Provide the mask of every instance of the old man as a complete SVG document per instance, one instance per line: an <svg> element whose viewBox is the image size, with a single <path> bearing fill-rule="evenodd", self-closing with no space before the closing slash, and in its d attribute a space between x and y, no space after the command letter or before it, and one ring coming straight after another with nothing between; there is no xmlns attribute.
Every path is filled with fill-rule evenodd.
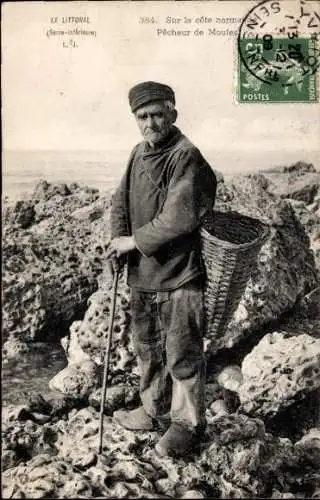
<svg viewBox="0 0 320 500"><path fill-rule="evenodd" d="M174 124L177 118L174 90L166 84L149 81L135 85L129 92L129 103L144 140L133 149L124 175L112 201L111 223L112 237L108 250L108 257L128 261L128 284L131 290L133 341L140 370L140 390L141 406L131 411L116 411L113 418L125 428L133 430L152 430L167 422L167 430L156 445L156 452L162 456L182 456L189 452L199 442L206 426L204 394L205 374L205 363L203 347L203 292L204 270L201 261L199 227L203 218L212 211L215 199L217 181L213 171L199 151Z"/></svg>

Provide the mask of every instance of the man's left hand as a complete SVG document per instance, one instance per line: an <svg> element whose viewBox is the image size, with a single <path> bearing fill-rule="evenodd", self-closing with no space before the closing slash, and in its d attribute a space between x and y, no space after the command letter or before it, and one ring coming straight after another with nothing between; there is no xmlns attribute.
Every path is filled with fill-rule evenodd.
<svg viewBox="0 0 320 500"><path fill-rule="evenodd" d="M136 245L133 236L120 236L122 237L115 238L111 241L107 249L106 256L106 258L116 257L120 257L120 256L129 252L135 249Z"/></svg>

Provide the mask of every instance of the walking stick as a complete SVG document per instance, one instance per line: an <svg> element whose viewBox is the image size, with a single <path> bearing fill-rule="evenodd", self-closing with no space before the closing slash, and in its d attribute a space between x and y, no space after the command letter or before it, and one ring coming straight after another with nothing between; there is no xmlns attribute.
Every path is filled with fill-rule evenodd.
<svg viewBox="0 0 320 500"><path fill-rule="evenodd" d="M101 454L102 452L103 426L103 422L104 408L106 396L107 386L107 382L109 370L109 364L110 352L112 337L113 327L115 312L116 299L117 289L119 274L119 263L115 260L114 267L114 271L112 291L112 295L111 312L109 322L108 335L108 339L105 353L103 378L102 393L100 405L99 437L99 449L98 453Z"/></svg>

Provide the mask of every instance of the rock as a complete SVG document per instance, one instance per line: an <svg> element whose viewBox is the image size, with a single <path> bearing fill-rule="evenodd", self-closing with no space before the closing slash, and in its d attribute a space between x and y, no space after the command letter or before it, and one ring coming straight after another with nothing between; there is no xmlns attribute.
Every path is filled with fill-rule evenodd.
<svg viewBox="0 0 320 500"><path fill-rule="evenodd" d="M27 228L33 224L35 217L35 211L33 203L30 201L26 201L20 200L22 201L17 201L13 210L13 222L15 223L23 229Z"/></svg>
<svg viewBox="0 0 320 500"><path fill-rule="evenodd" d="M67 396L58 391L51 390L51 393L46 396L47 403L51 406L51 410L50 415L55 420L58 418L65 417L72 410L77 407L79 402L78 399L79 398Z"/></svg>
<svg viewBox="0 0 320 500"><path fill-rule="evenodd" d="M301 161L299 161L291 165L283 167L283 173L294 173L298 175L303 175L303 174L312 172L312 173L316 172L316 171L315 167L311 164L306 164L308 163Z"/></svg>
<svg viewBox="0 0 320 500"><path fill-rule="evenodd" d="M158 480L157 480L155 484L157 489L161 495L165 494L169 496L169 498L175 498L176 496L175 487L175 483L171 480L167 478L162 478Z"/></svg>
<svg viewBox="0 0 320 500"><path fill-rule="evenodd" d="M307 206L308 210L311 211L311 212L319 215L320 211L320 193L318 193L315 197L312 203Z"/></svg>
<svg viewBox="0 0 320 500"><path fill-rule="evenodd" d="M71 191L68 186L64 183L51 184L44 180L40 180L36 186L32 194L32 199L39 200L48 200L54 196L59 195L63 197L71 194Z"/></svg>
<svg viewBox="0 0 320 500"><path fill-rule="evenodd" d="M305 394L302 399L298 399L291 404L291 405L279 410L277 414L264 417L264 419L266 430L272 434L282 438L288 438L293 442L297 442L313 428L319 424L319 406L320 390L312 391Z"/></svg>
<svg viewBox="0 0 320 500"><path fill-rule="evenodd" d="M310 173L300 176L283 176L280 183L274 183L272 187L272 192L278 196L282 198L288 198L299 201L305 202L307 205L313 203L315 198L319 191L320 181L320 171L315 173Z"/></svg>
<svg viewBox="0 0 320 500"><path fill-rule="evenodd" d="M243 361L242 365L243 383L239 389L239 395L243 411L258 416L273 416L280 410L288 406L307 393L320 387L320 341L305 334L292 337L280 332L276 332L266 335Z"/></svg>
<svg viewBox="0 0 320 500"><path fill-rule="evenodd" d="M220 386L230 391L234 392L238 392L240 387L243 382L243 377L240 366L235 365L229 365L222 370L218 376L217 380Z"/></svg>
<svg viewBox="0 0 320 500"><path fill-rule="evenodd" d="M269 190L270 182L265 175L259 174L249 174L247 175L242 175L230 176L226 182L218 184L217 191L217 196L215 205L215 209L223 211L237 211L243 214L259 218L263 221L270 222L269 213L273 204L278 201L277 197Z"/></svg>
<svg viewBox="0 0 320 500"><path fill-rule="evenodd" d="M20 356L29 352L29 347L27 343L15 338L11 335L4 343L2 347L2 351L3 359L4 362L10 359L16 359Z"/></svg>
<svg viewBox="0 0 320 500"><path fill-rule="evenodd" d="M85 362L90 361L90 355L83 350L81 345L78 341L78 338L76 334L74 334L78 332L81 325L81 321L76 321L71 324L70 330L70 336L66 336L61 339L61 345L64 350L68 360L68 364L72 365L76 364L80 364L81 362Z"/></svg>
<svg viewBox="0 0 320 500"><path fill-rule="evenodd" d="M224 211L234 210L246 215L258 218L270 225L270 236L262 248L258 256L256 268L252 272L239 304L225 332L219 338L206 336L208 353L213 354L224 348L230 348L239 342L269 323L275 321L285 313L293 308L298 299L317 286L317 274L313 252L309 248L309 239L303 227L295 215L294 211L289 202L281 201L274 195L268 192L268 180L261 175L236 176L227 183L221 184L218 190L216 209Z"/></svg>
<svg viewBox="0 0 320 500"><path fill-rule="evenodd" d="M294 337L298 334L306 334L317 339L320 339L320 288L318 287L299 299L293 310L284 315L278 325L278 329L287 333Z"/></svg>
<svg viewBox="0 0 320 500"><path fill-rule="evenodd" d="M84 478L80 472L75 474L72 470L72 477L66 481L61 489L61 498L77 498L81 495L82 498L92 498L93 494L91 486L88 480Z"/></svg>
<svg viewBox="0 0 320 500"><path fill-rule="evenodd" d="M316 207L303 203L299 205L293 204L293 200L289 200L294 209L295 214L303 226L310 240L310 247L313 252L315 259L315 264L318 271L318 282L320 279L320 210L318 206Z"/></svg>
<svg viewBox="0 0 320 500"><path fill-rule="evenodd" d="M210 425L208 431L212 440L207 449L205 449L200 458L200 464L206 471L205 478L208 483L216 482L217 478L222 498L228 498L233 497L244 498L258 495L263 493L264 484L259 477L259 469L261 465L262 450L264 446L265 436L264 427L262 422L257 420L256 421L240 416L222 416Z"/></svg>
<svg viewBox="0 0 320 500"><path fill-rule="evenodd" d="M160 459L153 450L154 444L159 437L156 433L144 432L135 433L124 429L113 422L111 418L104 416L103 437L103 454L99 456L96 464L84 472L84 477L88 477L96 490L107 497L117 497L124 494L142 496L150 498L162 497L168 494L169 484L163 485L161 490L159 480L166 477L174 490L183 491L197 486L194 482L200 481L201 472L198 466L168 459ZM98 445L98 431L99 427L98 414L93 408L79 410L69 417L69 421L61 442L59 456L63 459L75 463L82 457L91 453L96 453ZM108 480L105 480L107 474Z"/></svg>
<svg viewBox="0 0 320 500"><path fill-rule="evenodd" d="M90 452L96 453L98 449L99 413L91 407L69 413L69 416L66 431L62 436L59 446L59 456L77 461L86 454ZM104 417L103 438L103 454L107 456L113 453L117 453L117 457L128 458L128 454L140 446L138 437L135 433L126 430L118 425L113 423L111 417ZM147 442L147 437L144 441Z"/></svg>
<svg viewBox="0 0 320 500"><path fill-rule="evenodd" d="M59 391L68 396L76 396L80 398L86 398L94 389L98 387L101 382L101 373L96 364L91 361L86 361L79 364L70 364L51 379L49 383L49 388L53 390Z"/></svg>
<svg viewBox="0 0 320 500"><path fill-rule="evenodd" d="M263 438L265 434L265 428L263 422L257 418L252 418L245 415L237 414L233 415L221 415L214 423L210 425L207 431L211 441L221 445L226 445L233 442L244 441L257 437Z"/></svg>
<svg viewBox="0 0 320 500"><path fill-rule="evenodd" d="M268 497L280 484L282 493L291 493L292 491L300 497L300 494L307 491L311 494L315 491L319 477L316 464L308 464L306 459L300 454L290 440L275 437L265 431L263 423L260 419L252 419L239 414L217 417L208 427L208 433L210 437L209 445L204 449L198 462L204 471L202 478L208 484L219 485L220 498L237 498Z"/></svg>
<svg viewBox="0 0 320 500"><path fill-rule="evenodd" d="M315 318L320 316L320 286L314 289L303 297L300 303L300 307L306 314L307 315L312 318Z"/></svg>
<svg viewBox="0 0 320 500"><path fill-rule="evenodd" d="M319 191L320 181L320 174L317 174L314 179L310 178L306 183L300 182L295 184L294 188L287 194L286 198L291 198L295 200L300 200L308 204L314 203L315 198Z"/></svg>
<svg viewBox="0 0 320 500"><path fill-rule="evenodd" d="M8 405L2 408L2 422L7 426L16 422L17 421L24 421L28 419L28 413L29 407L26 405Z"/></svg>
<svg viewBox="0 0 320 500"><path fill-rule="evenodd" d="M320 463L320 429L313 428L304 436L297 442L295 444L295 448L303 455L305 460L312 464L316 468Z"/></svg>
<svg viewBox="0 0 320 500"><path fill-rule="evenodd" d="M50 416L43 413L38 412L31 409L29 405L16 405L18 406L9 405L4 408L2 415L2 417L6 424L13 423L17 421L25 421L29 420L40 424L44 424L50 420Z"/></svg>
<svg viewBox="0 0 320 500"><path fill-rule="evenodd" d="M50 184L46 181L47 180L41 179L37 184L32 194L32 198L38 201L38 200L42 199L46 199L47 195L47 191L48 192L50 188Z"/></svg>
<svg viewBox="0 0 320 500"><path fill-rule="evenodd" d="M121 408L127 408L133 405L139 401L139 386L119 385L108 387L106 392L105 407L105 414L110 415L115 411ZM101 400L102 396L102 388L99 388L89 396L89 403L95 408L100 409Z"/></svg>
<svg viewBox="0 0 320 500"><path fill-rule="evenodd" d="M46 454L42 454L29 461L27 465L20 465L4 472L3 477L3 494L5 498L46 498L50 497L67 498L75 498L92 497L92 490L88 481L83 477L81 473L74 470L70 464L58 458Z"/></svg>
<svg viewBox="0 0 320 500"><path fill-rule="evenodd" d="M100 282L99 290L90 296L88 300L88 308L82 321L76 321L71 324L69 337L62 339L62 345L66 353L69 365L78 364L84 361L92 361L97 365L102 367L104 361L109 325L109 319L112 296L112 291L110 287L110 278L107 274L103 273L99 276ZM109 362L109 369L110 377L118 376L118 381L114 383L131 381L129 387L133 386L131 382L138 376L138 370L134 353L131 334L130 292L126 284L126 278L125 273L120 276L116 301L115 316ZM68 390L66 386L68 370L64 369L63 374L64 391L71 395L73 390L77 390L72 381Z"/></svg>
<svg viewBox="0 0 320 500"><path fill-rule="evenodd" d="M1 457L1 470L3 471L13 467L17 465L18 464L18 460L14 451L6 449L7 450L2 450Z"/></svg>
<svg viewBox="0 0 320 500"><path fill-rule="evenodd" d="M215 176L216 176L217 184L223 183L224 182L224 178L223 173L215 169L213 169Z"/></svg>
<svg viewBox="0 0 320 500"><path fill-rule="evenodd" d="M316 237L316 233L320 231L319 220L320 172L315 169L311 164L309 165L303 162L298 162L290 167L286 167L277 173L273 172L266 172L265 174L269 181L268 192L279 197L288 199L293 207L297 216L304 227L312 242ZM316 255L317 267L319 270L319 259ZM311 248L315 250L313 242Z"/></svg>
<svg viewBox="0 0 320 500"><path fill-rule="evenodd" d="M212 414L212 415L217 416L223 415L227 415L229 412L224 400L220 399L219 399L215 401L210 405L210 410Z"/></svg>
<svg viewBox="0 0 320 500"><path fill-rule="evenodd" d="M46 399L43 397L41 393L34 393L29 397L28 402L28 407L30 411L35 412L36 412L48 415L52 414L53 408L52 404Z"/></svg>
<svg viewBox="0 0 320 500"><path fill-rule="evenodd" d="M238 411L238 410L240 406L240 400L238 394L235 392L225 389L222 390L223 395L223 399L227 408L229 413L232 414Z"/></svg>
<svg viewBox="0 0 320 500"><path fill-rule="evenodd" d="M73 462L74 466L82 470L86 470L97 463L97 453L92 452L92 451L84 455L76 457Z"/></svg>
<svg viewBox="0 0 320 500"><path fill-rule="evenodd" d="M200 491L198 490L189 490L181 497L179 498L186 499L194 499L192 498L199 499L203 499L207 497Z"/></svg>
<svg viewBox="0 0 320 500"><path fill-rule="evenodd" d="M3 420L2 425L2 453L9 450L14 453L10 453L10 461L6 462L8 467L11 467L10 463L17 463L27 461L41 453L48 453L54 456L57 452L56 444L58 439L59 431L51 422L41 425L27 418L19 420Z"/></svg>
<svg viewBox="0 0 320 500"><path fill-rule="evenodd" d="M10 269L5 270L3 279L4 285L3 318L3 331L4 337L16 338L21 341L29 341L35 338L44 327L46 314L43 302L41 285L36 284L36 273L27 271L24 273L25 267L19 261L19 257L14 257L9 261ZM17 280L18 272L21 272L22 280Z"/></svg>
<svg viewBox="0 0 320 500"><path fill-rule="evenodd" d="M205 386L205 404L208 409L212 403L218 399L222 399L222 392L221 388L218 384L217 382L211 382L207 379ZM209 376L210 369L211 368L207 369L207 375Z"/></svg>
<svg viewBox="0 0 320 500"><path fill-rule="evenodd" d="M307 206L305 202L302 200L291 199L289 200L291 205L294 209L302 209L306 207Z"/></svg>
<svg viewBox="0 0 320 500"><path fill-rule="evenodd" d="M75 318L85 311L87 299L98 287L97 277L104 267L104 255L97 255L96 248L107 245L109 238L108 208L110 207L110 197L101 197L87 189L78 189L72 193L66 185L52 185L42 181L29 200L24 200L22 206L34 206L34 221L26 227L16 223L16 207L7 207L3 235L3 334L5 339L11 335L24 341L48 339L48 335L59 336L59 332L67 329ZM88 204L90 214L86 217L82 214L81 222L71 215L82 209L87 210Z"/></svg>
<svg viewBox="0 0 320 500"><path fill-rule="evenodd" d="M217 381L220 386L222 390L223 401L223 405L227 412L228 413L232 413L236 412L240 405L238 393L240 387L243 382L243 376L240 367L236 365L228 365L220 372L217 378Z"/></svg>
<svg viewBox="0 0 320 500"><path fill-rule="evenodd" d="M92 222L103 217L107 208L110 206L109 200L103 199L99 199L91 204L74 210L71 214L71 218L72 217L81 221L86 220Z"/></svg>
<svg viewBox="0 0 320 500"><path fill-rule="evenodd" d="M272 499L293 499L297 497L292 493L288 492L281 492L278 490L274 490L272 495L271 498Z"/></svg>
<svg viewBox="0 0 320 500"><path fill-rule="evenodd" d="M109 322L110 310L112 299L112 292L107 285L106 289L102 285L88 300L88 309L81 324L78 323L70 328L70 340L74 336L77 340L74 344L78 343L87 354L99 364L103 363L109 327ZM130 370L134 357L130 331L131 323L131 317L129 297L130 292L125 283L126 279L123 275L119 281L112 338L112 345L110 357L110 367L113 372ZM69 347L68 358L73 354Z"/></svg>
<svg viewBox="0 0 320 500"><path fill-rule="evenodd" d="M262 171L264 175L268 176L274 174L293 174L297 176L302 175L306 173L313 173L317 171L313 164L309 164L303 161L297 161L297 162L288 166L277 166L269 168L266 169Z"/></svg>
<svg viewBox="0 0 320 500"><path fill-rule="evenodd" d="M261 420L238 414L221 416L208 425L207 434L208 439L202 443L200 454L187 463L184 459L161 458L154 452L154 446L160 436L154 432L131 432L114 423L110 417L104 416L103 435L103 453L98 456L99 432L99 413L93 407L74 409L69 414L67 420L48 425L38 426L30 422L21 422L24 426L24 442L29 454L23 461L6 450L18 451L14 444L22 443L22 426L18 433L10 428L4 427L4 448L8 463L12 466L2 475L3 496L11 497L97 498L190 498L267 497L281 485L281 492L289 494L292 490L298 495L305 491L315 494L317 481L317 466L302 450L302 443L293 445L289 439L279 439L267 433ZM41 440L48 447L41 450L39 444ZM37 450L37 456L32 455Z"/></svg>

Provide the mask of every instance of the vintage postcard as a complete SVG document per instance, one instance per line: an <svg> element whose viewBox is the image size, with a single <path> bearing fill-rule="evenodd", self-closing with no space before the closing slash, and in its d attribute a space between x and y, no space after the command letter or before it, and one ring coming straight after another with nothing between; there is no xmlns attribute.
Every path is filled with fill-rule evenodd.
<svg viewBox="0 0 320 500"><path fill-rule="evenodd" d="M3 279L2 418L2 497L7 498L311 498L318 495L320 352L320 1L314 0L111 1L2 2L2 275Z"/></svg>

